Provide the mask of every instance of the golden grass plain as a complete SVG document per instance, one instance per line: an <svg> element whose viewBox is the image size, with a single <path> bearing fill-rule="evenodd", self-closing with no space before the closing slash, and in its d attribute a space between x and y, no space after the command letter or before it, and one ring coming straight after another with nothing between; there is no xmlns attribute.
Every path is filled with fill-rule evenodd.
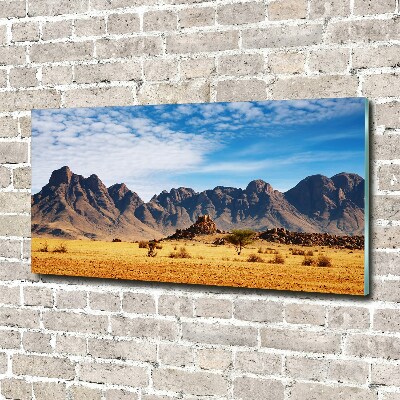
<svg viewBox="0 0 400 400"><path fill-rule="evenodd" d="M87 240L69 240L36 238L32 238L32 272L42 274L94 277L194 284L313 292L364 295L364 250L337 249L317 246L307 247L279 244L258 240L244 249L241 255L237 255L233 246L227 245L218 246L211 244L215 237L206 236L195 240L162 241L162 249L157 249L157 257L148 257L146 248L139 248L138 243L93 241ZM327 267L303 266L304 255L293 255L290 249L313 250L313 259L317 259L318 255L324 255L331 259L332 266ZM170 253L184 246L192 258L170 258ZM275 252L279 252L285 260L284 264L274 264L270 261L275 257ZM248 258L252 253L262 258L262 262L247 262ZM66 252L52 252L65 243ZM40 251L47 242L48 252Z"/></svg>

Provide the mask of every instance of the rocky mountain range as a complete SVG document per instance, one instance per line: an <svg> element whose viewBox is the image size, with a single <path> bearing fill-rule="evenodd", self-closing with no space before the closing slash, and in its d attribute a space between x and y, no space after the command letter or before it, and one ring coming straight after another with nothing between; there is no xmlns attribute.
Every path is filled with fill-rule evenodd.
<svg viewBox="0 0 400 400"><path fill-rule="evenodd" d="M53 172L47 185L38 193L32 196L32 232L34 236L52 236L70 238L89 238L103 240L109 240L116 237L126 240L131 240L161 238L172 234L178 229L184 229L196 222L199 216L207 214L213 219L218 229L225 231L237 228L249 228L260 232L273 228L283 228L298 232L329 233L339 235L357 235L364 233L364 179L357 174L349 173L340 173L330 178L322 175L308 176L291 189L283 193L273 189L271 185L259 179L250 182L245 189L219 186L213 189L197 192L189 188L179 188L161 192L146 203L134 192L128 189L125 184L116 184L107 188L95 174L87 178L73 173L69 168L65 166Z"/></svg>

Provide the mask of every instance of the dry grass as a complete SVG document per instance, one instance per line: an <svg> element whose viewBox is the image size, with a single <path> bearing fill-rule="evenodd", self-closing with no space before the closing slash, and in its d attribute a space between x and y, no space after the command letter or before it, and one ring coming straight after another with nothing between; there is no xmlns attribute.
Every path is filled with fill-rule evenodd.
<svg viewBox="0 0 400 400"><path fill-rule="evenodd" d="M179 252L184 242L180 241L163 241L163 248L158 251L157 257L147 257L147 252L139 249L137 244L125 242L118 243L84 240L65 240L32 238L32 271L36 273L62 275L85 276L152 281L185 283L241 287L351 294L363 294L364 282L363 251L357 250L350 254L347 250L324 248L323 255L330 260L331 265L321 269L314 264L307 266L302 264L305 256L291 254L290 246L259 241L243 250L239 257L232 246L213 246L212 243L216 237L204 237L202 241L188 242L191 258L169 258L171 252ZM254 254L261 258L257 253L258 248L264 246L268 251L263 254L282 255L285 264L270 264L266 255L264 261L247 262L249 256ZM69 250L65 253L55 253L50 250L58 248L63 241ZM311 251L320 255L322 251L321 247L314 246ZM39 251L48 243L48 252Z"/></svg>

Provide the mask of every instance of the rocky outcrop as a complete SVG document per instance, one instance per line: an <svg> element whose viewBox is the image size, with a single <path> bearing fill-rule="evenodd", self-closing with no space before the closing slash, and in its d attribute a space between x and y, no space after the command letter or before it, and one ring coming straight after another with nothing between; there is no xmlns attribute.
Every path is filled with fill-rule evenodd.
<svg viewBox="0 0 400 400"><path fill-rule="evenodd" d="M216 224L207 213L206 215L198 217L197 221L188 228L183 230L178 228L175 233L166 239L192 239L197 236L202 235L211 235L217 233L223 233L216 228Z"/></svg>
<svg viewBox="0 0 400 400"><path fill-rule="evenodd" d="M292 232L282 228L274 228L258 234L260 238L270 242L292 245L311 246L326 246L336 248L342 248L354 250L355 249L364 249L364 236L361 235L357 236L347 236L349 235L341 236L333 235L326 233L321 234L315 233L310 233Z"/></svg>

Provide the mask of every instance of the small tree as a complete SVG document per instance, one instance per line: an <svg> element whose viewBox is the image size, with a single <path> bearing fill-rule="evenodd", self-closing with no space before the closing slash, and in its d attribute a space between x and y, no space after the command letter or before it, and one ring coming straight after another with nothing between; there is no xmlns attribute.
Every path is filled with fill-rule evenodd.
<svg viewBox="0 0 400 400"><path fill-rule="evenodd" d="M225 239L228 243L230 243L234 246L236 250L238 255L240 255L243 248L248 245L252 243L254 239L255 232L251 230L247 229L237 229L232 231L232 233L226 236Z"/></svg>

